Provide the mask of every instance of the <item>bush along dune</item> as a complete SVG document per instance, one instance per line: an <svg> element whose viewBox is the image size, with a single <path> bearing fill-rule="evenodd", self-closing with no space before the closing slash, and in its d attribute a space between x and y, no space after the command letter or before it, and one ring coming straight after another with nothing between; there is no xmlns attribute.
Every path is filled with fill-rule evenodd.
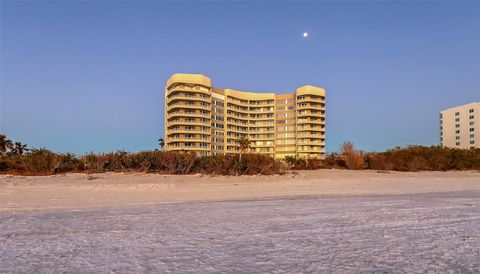
<svg viewBox="0 0 480 274"><path fill-rule="evenodd" d="M351 169L363 169L408 171L480 170L480 149L465 150L439 147L410 146L402 148L398 147L384 152L364 152L357 150L351 142L344 143L340 148L340 152L329 154L323 159L307 159L290 156L280 160L265 155L248 153L225 155L199 156L191 152L153 151L145 151L134 153L130 153L123 151L97 154L91 153L80 156L70 153L56 153L44 148L36 149L30 149L24 144L8 140L4 135L0 134L0 173L24 175L49 175L73 172L91 173L132 171L169 174L192 174L197 173L223 175L251 175L260 174L265 175L282 174L289 170L306 170L328 168ZM248 141L243 139L244 150L248 150Z"/></svg>

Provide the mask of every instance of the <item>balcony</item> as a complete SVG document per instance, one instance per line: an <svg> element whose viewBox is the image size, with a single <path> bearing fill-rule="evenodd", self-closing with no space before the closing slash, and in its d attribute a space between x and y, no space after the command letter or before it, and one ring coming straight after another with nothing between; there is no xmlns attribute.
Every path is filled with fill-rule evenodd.
<svg viewBox="0 0 480 274"><path fill-rule="evenodd" d="M296 144L299 146L305 145L306 146L315 146L324 147L325 145L325 143L321 141L317 141L320 139L316 139L316 141L301 141L297 140Z"/></svg>
<svg viewBox="0 0 480 274"><path fill-rule="evenodd" d="M211 99L198 96L186 96L176 95L172 95L167 97L167 104L169 104L172 102L180 100L189 101L200 101L208 103L212 102L211 101Z"/></svg>
<svg viewBox="0 0 480 274"><path fill-rule="evenodd" d="M205 147L195 146L180 146L168 145L168 150L171 151L209 151L210 149L210 147L209 146Z"/></svg>
<svg viewBox="0 0 480 274"><path fill-rule="evenodd" d="M229 105L234 105L238 107L245 108L248 110L248 102L244 102L233 100L229 98L228 100L227 98L227 108ZM229 106L231 107L233 106Z"/></svg>
<svg viewBox="0 0 480 274"><path fill-rule="evenodd" d="M304 119L298 119L297 122L298 125L303 124L317 124L322 125L326 122L319 119L306 119L302 118Z"/></svg>
<svg viewBox="0 0 480 274"><path fill-rule="evenodd" d="M249 113L248 108L243 108L232 106L227 104L227 111L237 112L238 113L247 114Z"/></svg>
<svg viewBox="0 0 480 274"><path fill-rule="evenodd" d="M171 129L167 128L167 136L169 136L175 134L210 134L212 130L208 129L204 130L198 128L194 129L187 129L183 128L179 129Z"/></svg>
<svg viewBox="0 0 480 274"><path fill-rule="evenodd" d="M325 103L325 99L322 97L302 96L304 97L297 97L297 103L310 102L322 104L324 105Z"/></svg>
<svg viewBox="0 0 480 274"><path fill-rule="evenodd" d="M245 128L246 129L231 128L227 128L226 131L229 132L234 132L247 134L249 131Z"/></svg>
<svg viewBox="0 0 480 274"><path fill-rule="evenodd" d="M325 118L325 114L319 111L315 112L307 111L298 111L297 113L297 117L316 117Z"/></svg>
<svg viewBox="0 0 480 274"><path fill-rule="evenodd" d="M206 110L210 112L210 105L208 104L204 105L193 103L194 104L177 103L173 103L171 104L167 104L167 113L169 110L178 109L197 109Z"/></svg>
<svg viewBox="0 0 480 274"><path fill-rule="evenodd" d="M310 148L297 147L297 151L300 152L318 152L316 153L320 152L324 152L324 149L320 147Z"/></svg>
<svg viewBox="0 0 480 274"><path fill-rule="evenodd" d="M167 90L167 96L178 92L186 92L201 93L210 95L210 89L203 87L202 88L198 86L191 87L184 85L178 85Z"/></svg>
<svg viewBox="0 0 480 274"><path fill-rule="evenodd" d="M252 135L248 138L253 141L260 140L258 141L263 140L273 140L276 138L273 136L252 136Z"/></svg>
<svg viewBox="0 0 480 274"><path fill-rule="evenodd" d="M196 126L194 125L209 127L211 126L209 121L201 122L203 121L188 121L182 120L184 121L171 121L167 122L167 127L174 126L179 126L186 125L191 126L189 125Z"/></svg>
<svg viewBox="0 0 480 274"><path fill-rule="evenodd" d="M266 127L268 128L273 127L276 125L272 123L257 123L253 124L251 123L247 126L251 128Z"/></svg>
<svg viewBox="0 0 480 274"><path fill-rule="evenodd" d="M311 132L320 132L324 133L325 132L325 128L318 127L306 126L297 126L297 131L299 135L301 131L302 132L306 132L304 131Z"/></svg>
<svg viewBox="0 0 480 274"><path fill-rule="evenodd" d="M265 102L257 103L249 102L249 104L248 104L250 108L254 108L269 107L273 107L275 106L275 102L273 101L269 102Z"/></svg>
<svg viewBox="0 0 480 274"><path fill-rule="evenodd" d="M300 103L298 104L297 105L297 110L303 110L307 109L318 110L322 110L324 107L325 106L320 104L304 103Z"/></svg>
<svg viewBox="0 0 480 274"><path fill-rule="evenodd" d="M227 113L227 118L242 120L247 121L249 120L248 116L244 115L246 116L240 115L232 115L231 113Z"/></svg>
<svg viewBox="0 0 480 274"><path fill-rule="evenodd" d="M252 120L258 121L267 120L267 121L269 120L273 120L275 119L274 116L268 117L254 117L250 116L249 119Z"/></svg>
<svg viewBox="0 0 480 274"><path fill-rule="evenodd" d="M298 133L297 136L297 138L312 138L321 139L325 139L325 136L321 134L306 134Z"/></svg>
<svg viewBox="0 0 480 274"><path fill-rule="evenodd" d="M244 122L242 122L230 120L228 121L227 119L227 125L231 125L243 127L248 127L248 123Z"/></svg>
<svg viewBox="0 0 480 274"><path fill-rule="evenodd" d="M205 114L197 112L193 113L188 113L177 111L173 112L167 113L167 120L171 118L178 117L197 117L206 118L210 118L210 114L209 113L205 113Z"/></svg>
<svg viewBox="0 0 480 274"><path fill-rule="evenodd" d="M250 108L250 113L274 113L274 109L272 108L267 109L259 108Z"/></svg>
<svg viewBox="0 0 480 274"><path fill-rule="evenodd" d="M181 142L204 143L210 143L210 139L207 137L208 138L202 137L185 137L179 136L181 137L168 137L167 139L167 143L177 142Z"/></svg>

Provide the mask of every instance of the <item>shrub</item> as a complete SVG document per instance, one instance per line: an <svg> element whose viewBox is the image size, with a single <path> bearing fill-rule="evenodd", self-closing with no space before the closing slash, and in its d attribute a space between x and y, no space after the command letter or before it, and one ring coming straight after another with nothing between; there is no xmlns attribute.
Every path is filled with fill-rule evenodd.
<svg viewBox="0 0 480 274"><path fill-rule="evenodd" d="M314 158L300 158L292 156L286 156L285 158L285 162L287 165L288 169L297 170L312 170L324 168L327 168L326 160Z"/></svg>
<svg viewBox="0 0 480 274"><path fill-rule="evenodd" d="M54 168L53 173L57 174L58 173L62 173L79 171L81 168L81 162L74 154L70 153L64 153L62 154L57 154L56 156Z"/></svg>
<svg viewBox="0 0 480 274"><path fill-rule="evenodd" d="M275 159L269 156L258 154L243 154L241 160L238 154L205 156L198 157L194 152L150 151L144 151L136 153L128 153L123 151L101 154L91 153L78 157L70 153L54 153L44 148L34 149L22 155L8 152L0 154L0 172L29 175L46 175L70 172L96 173L101 172L120 172L128 170L174 174L189 174L198 172L208 174L228 175L281 174L288 170L331 168L367 169L409 171L434 170L480 170L480 149L472 149L468 150L438 147L410 146L402 148L398 147L384 152L363 153L355 149L352 143L344 143L341 155L334 153L330 154L324 159L286 157L284 161Z"/></svg>
<svg viewBox="0 0 480 274"><path fill-rule="evenodd" d="M206 156L198 158L195 165L197 171L206 174L229 175L248 175L261 174L263 175L280 174L284 173L287 168L286 164L269 156L258 154L249 153L247 154L243 154L241 160L239 155L222 155Z"/></svg>
<svg viewBox="0 0 480 274"><path fill-rule="evenodd" d="M352 142L346 142L341 145L340 152L341 150L341 155L348 169L360 169L364 167L364 158L363 153L355 149L355 148Z"/></svg>
<svg viewBox="0 0 480 274"><path fill-rule="evenodd" d="M98 173L102 172L107 171L107 168L108 156L101 154L97 155L93 153L89 153L81 157L80 160L82 168L82 170L89 174L90 173Z"/></svg>
<svg viewBox="0 0 480 274"><path fill-rule="evenodd" d="M21 160L22 169L26 171L27 173L32 174L45 175L54 174L55 168L57 165L58 160L56 154L44 148L38 149L33 149L25 155L20 155L19 157Z"/></svg>
<svg viewBox="0 0 480 274"><path fill-rule="evenodd" d="M392 170L393 166L391 162L387 160L387 158L384 154L374 153L368 153L365 157L365 168L369 169L380 170Z"/></svg>

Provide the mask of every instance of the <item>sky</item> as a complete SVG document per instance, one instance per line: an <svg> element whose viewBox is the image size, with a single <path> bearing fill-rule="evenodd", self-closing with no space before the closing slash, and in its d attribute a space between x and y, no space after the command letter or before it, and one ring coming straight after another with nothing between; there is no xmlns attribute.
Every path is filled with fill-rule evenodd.
<svg viewBox="0 0 480 274"><path fill-rule="evenodd" d="M351 141L361 150L376 151L412 144L429 145L439 144L439 111L457 105L480 100L480 1L260 1L256 2L238 1L18 1L0 0L0 131L11 139L25 143L32 147L45 147L60 152L106 152L118 150L135 151L158 148L157 138L163 137L164 86L173 73L199 73L209 76L215 86L246 91L293 93L297 87L309 84L327 89L327 152L337 151L342 142ZM302 32L309 32L305 39Z"/></svg>

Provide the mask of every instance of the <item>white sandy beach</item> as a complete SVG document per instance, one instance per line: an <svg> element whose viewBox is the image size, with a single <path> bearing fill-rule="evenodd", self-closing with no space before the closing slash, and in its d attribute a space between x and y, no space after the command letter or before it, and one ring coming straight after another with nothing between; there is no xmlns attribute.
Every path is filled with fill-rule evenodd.
<svg viewBox="0 0 480 274"><path fill-rule="evenodd" d="M240 176L170 175L127 173L114 173L89 175L83 174L71 174L51 176L22 176L0 175L0 210L4 212L17 211L87 208L165 203L232 200L307 195L329 195L404 194L480 190L480 172L427 172L409 173L395 172L383 173L372 171L317 170L313 171L300 171L285 175L265 176Z"/></svg>
<svg viewBox="0 0 480 274"><path fill-rule="evenodd" d="M480 251L480 172L461 172L379 173L372 171L317 170L279 176L242 176L238 177L190 175L173 176L153 174L98 174L94 175L74 174L40 177L0 176L0 273L6 273L212 273L318 273L329 272L352 273L478 273L480 269L478 258Z"/></svg>

